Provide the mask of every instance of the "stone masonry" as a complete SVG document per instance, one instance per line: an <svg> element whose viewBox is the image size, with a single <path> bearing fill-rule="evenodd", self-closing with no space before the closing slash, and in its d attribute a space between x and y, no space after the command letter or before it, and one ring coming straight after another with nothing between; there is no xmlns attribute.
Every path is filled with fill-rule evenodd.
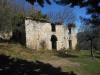
<svg viewBox="0 0 100 75"><path fill-rule="evenodd" d="M31 49L35 49L38 50L44 48L50 50L57 49L55 50L60 50L64 48L66 48L66 49L70 48L70 45L72 46L72 50L73 48L74 50L77 43L77 39L75 29L76 28L72 29L71 30L71 34L69 34L69 32L68 28L64 27L64 25L54 25L54 27L51 23L45 22L36 21L29 18L28 17L25 21L26 38L26 46ZM70 43L69 45L69 40L71 40L71 45Z"/></svg>

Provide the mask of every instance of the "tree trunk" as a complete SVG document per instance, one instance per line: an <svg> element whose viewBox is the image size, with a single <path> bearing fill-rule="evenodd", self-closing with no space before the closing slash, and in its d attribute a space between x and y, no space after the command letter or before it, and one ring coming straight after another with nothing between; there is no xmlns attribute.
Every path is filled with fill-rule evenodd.
<svg viewBox="0 0 100 75"><path fill-rule="evenodd" d="M90 40L91 44L91 55L92 59L94 59L93 48L93 40L92 39Z"/></svg>

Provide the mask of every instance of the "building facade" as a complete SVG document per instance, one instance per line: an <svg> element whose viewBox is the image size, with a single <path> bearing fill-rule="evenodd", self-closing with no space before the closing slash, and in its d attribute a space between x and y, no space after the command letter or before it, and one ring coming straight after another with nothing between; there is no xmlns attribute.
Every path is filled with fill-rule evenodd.
<svg viewBox="0 0 100 75"><path fill-rule="evenodd" d="M75 47L77 43L77 39L76 35L75 28L74 28L70 30L63 25L55 24L47 22L42 22L33 20L29 18L28 17L25 21L25 25L26 37L26 46L29 48L38 50L41 49L45 48L46 49L51 50L55 49L56 50L60 50L64 48L66 49L70 48L75 49Z"/></svg>

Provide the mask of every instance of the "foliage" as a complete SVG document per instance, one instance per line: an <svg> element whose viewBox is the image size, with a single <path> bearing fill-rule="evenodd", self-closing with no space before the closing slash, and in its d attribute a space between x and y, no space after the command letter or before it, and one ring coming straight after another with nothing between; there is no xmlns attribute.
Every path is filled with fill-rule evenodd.
<svg viewBox="0 0 100 75"><path fill-rule="evenodd" d="M91 23L89 20L85 19L81 19L82 21L82 26L83 24L82 29L79 30L82 30L80 34L78 34L78 42L79 40L80 39L83 38L85 42L86 41L88 41L87 45L91 46L90 47L90 49L89 49L91 52L91 56L94 57L94 49L98 50L97 49L97 41L100 41L100 39L96 39L99 38L98 36L100 32L100 30L98 33L98 29L100 29L100 26L97 26ZM83 37L84 36L80 36L81 33L85 35L84 38ZM86 46L85 43L84 45ZM82 41L83 41L83 40L80 40ZM100 43L99 44L100 46Z"/></svg>
<svg viewBox="0 0 100 75"><path fill-rule="evenodd" d="M55 1L56 3L61 4L66 4L64 5L72 3L71 6L73 6L78 5L82 7L87 6L87 7L90 6L92 6L88 8L90 11L90 13L94 13L95 12L99 13L100 11L99 12L99 7L98 3L100 2L99 0L58 0L60 1L56 0ZM93 8L94 8L94 9L93 10Z"/></svg>
<svg viewBox="0 0 100 75"><path fill-rule="evenodd" d="M100 3L100 1L98 0L54 0L54 2L61 5L65 5L69 4L72 6L79 5L81 7L86 7L84 6L88 7L89 13L100 13L99 9L100 11L99 7L100 8L98 3ZM44 1L45 1L49 4L51 4L51 1L49 0L36 0L38 1L34 0L25 0L31 3L31 4L35 4L33 3L38 2L42 7L44 5ZM72 4L70 4L70 3L71 3ZM93 10L93 8L94 8L94 9Z"/></svg>
<svg viewBox="0 0 100 75"><path fill-rule="evenodd" d="M11 0L13 1L9 0L0 0L0 33L3 33L1 32L6 33L4 32L9 33L11 33L9 32L13 33L13 36L10 36L11 40L11 41L18 42L22 44L25 44L26 43L25 38L25 24L24 26L25 17L27 16L26 13L27 12L28 14L28 11L26 10L24 10L24 5L19 3L20 4L16 3L16 0ZM38 20L39 19L44 19L45 18L47 20L46 16L43 16L41 12L37 12L32 9L31 7L29 10L29 11L33 10L29 15L33 17L33 18ZM0 34L1 37L0 38L3 36Z"/></svg>
<svg viewBox="0 0 100 75"><path fill-rule="evenodd" d="M50 0L25 0L27 1L33 5L35 2L38 2L39 5L43 7L45 2L45 1L49 4L51 4Z"/></svg>
<svg viewBox="0 0 100 75"><path fill-rule="evenodd" d="M90 49L90 40L94 41L93 42L93 48L97 50L99 50L100 42L99 44L100 38L99 40L100 36L100 26L97 26L93 24L89 21L86 19L81 19L82 26L81 24L78 35L78 43L79 41L81 46L83 42L83 45L86 45L82 47L88 47L85 49Z"/></svg>
<svg viewBox="0 0 100 75"><path fill-rule="evenodd" d="M24 29L24 22L25 18L24 14L20 13L15 14L13 17L13 21L12 19L13 23L13 27L14 25L13 30L17 29L22 32ZM22 28L21 29L21 27L22 27Z"/></svg>
<svg viewBox="0 0 100 75"><path fill-rule="evenodd" d="M46 15L44 15L40 12L42 11L37 11L33 9L29 12L29 15L27 15L33 19L38 21L38 20L42 21L43 20L48 21L49 20Z"/></svg>
<svg viewBox="0 0 100 75"><path fill-rule="evenodd" d="M93 47L95 50L100 50L100 27L98 27L98 29L96 29L95 33L92 34L89 34L89 31L88 34L87 34L87 32L83 32L83 31L82 32L78 32L78 34L77 34L77 40L78 40L79 45L80 49L82 49L82 50L84 49L84 50L89 50L90 49L90 41L88 39L89 39L89 35L91 35L91 36L94 35L95 36L95 38L93 38ZM89 35L88 35L89 34ZM87 35L88 35L88 36Z"/></svg>
<svg viewBox="0 0 100 75"><path fill-rule="evenodd" d="M25 16L24 12L20 6L16 5L16 3L14 3L12 4L10 0L1 0L0 3L0 33L4 33L2 34L6 33L10 34L8 33L13 33L13 36L10 36L11 40L13 39L17 39L17 41L22 40L20 41L25 41L25 37L24 39L25 33L24 20ZM14 2L16 1L14 0L13 0Z"/></svg>
<svg viewBox="0 0 100 75"><path fill-rule="evenodd" d="M3 4L7 1L3 1L5 2L1 3L0 8L0 31L3 32L1 31L8 32L12 30L12 21L13 15L12 14L12 10L11 10L9 5L7 5Z"/></svg>
<svg viewBox="0 0 100 75"><path fill-rule="evenodd" d="M24 15L21 15L22 12L20 11L18 12L18 10L16 10L18 8L18 6L14 5L11 4L10 0L2 0L0 1L1 4L0 4L0 31L10 31L11 32L12 30L14 30L15 25L22 24L23 17ZM20 8L20 7L19 8Z"/></svg>
<svg viewBox="0 0 100 75"><path fill-rule="evenodd" d="M80 49L85 50L89 50L90 48L90 43L91 42L87 41L86 33L84 32L78 32L77 37L77 41L79 45L78 45Z"/></svg>
<svg viewBox="0 0 100 75"><path fill-rule="evenodd" d="M72 6L76 6L77 5L81 7L86 7L88 11L87 12L87 13L92 15L93 16L89 19L87 20L90 20L91 23L97 26L100 25L100 0L62 0L58 1L56 0L54 1L58 4L65 4L63 5L69 4ZM70 4L70 3L71 3L72 4Z"/></svg>
<svg viewBox="0 0 100 75"><path fill-rule="evenodd" d="M12 32L13 30L13 35L11 39L12 40L15 42L18 42L24 45L25 45L26 41L25 34L25 27L24 23L25 19L24 14L18 13L14 15L13 20L13 28Z"/></svg>

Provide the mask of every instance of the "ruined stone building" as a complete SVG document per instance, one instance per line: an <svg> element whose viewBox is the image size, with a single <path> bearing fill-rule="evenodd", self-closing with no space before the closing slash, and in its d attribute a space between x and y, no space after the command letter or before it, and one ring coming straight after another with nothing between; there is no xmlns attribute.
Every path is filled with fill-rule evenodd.
<svg viewBox="0 0 100 75"><path fill-rule="evenodd" d="M75 49L76 43L77 45L77 40L76 35L75 28L67 29L69 28L67 28L63 25L55 24L47 22L43 22L32 20L31 18L27 18L25 21L26 38L26 45L27 47L33 49L38 49L36 50L40 49L44 49L43 48L50 50L57 49L55 50L60 50L64 48L68 49L69 48Z"/></svg>

